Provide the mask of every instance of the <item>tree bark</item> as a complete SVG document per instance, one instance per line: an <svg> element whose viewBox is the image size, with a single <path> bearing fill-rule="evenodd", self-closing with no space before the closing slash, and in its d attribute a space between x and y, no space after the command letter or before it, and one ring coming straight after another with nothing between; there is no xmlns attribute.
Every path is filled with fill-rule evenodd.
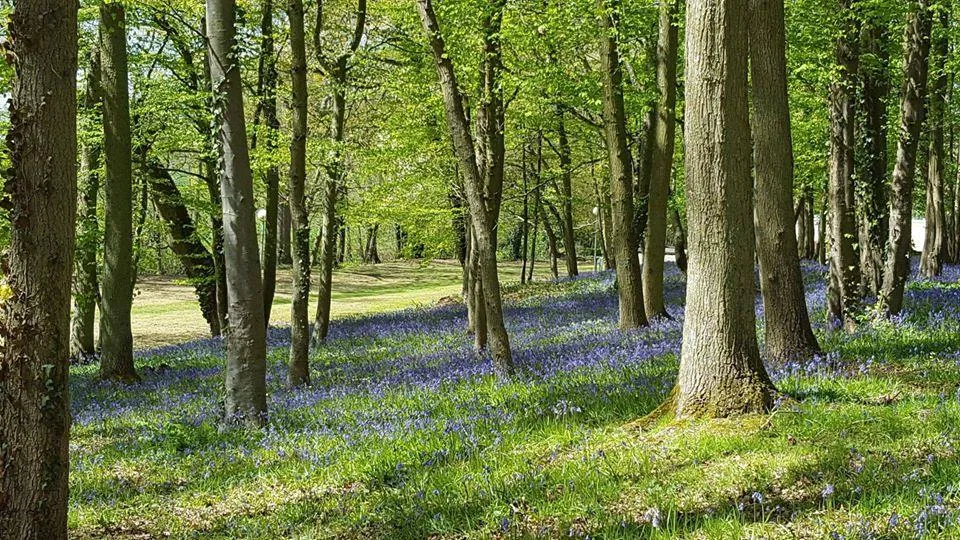
<svg viewBox="0 0 960 540"><path fill-rule="evenodd" d="M132 183L132 155L130 127L126 25L124 5L117 2L105 2L100 4L100 45L102 65L105 166L104 268L100 325L101 358L100 378L128 383L140 380L134 369L131 321L132 294L134 285Z"/></svg>
<svg viewBox="0 0 960 540"><path fill-rule="evenodd" d="M889 61L888 46L888 31L867 18L861 34L863 52L860 70L861 82L861 109L859 133L859 146L861 150L858 197L860 260L864 288L867 293L875 295L879 293L882 282L884 256L889 224L887 215L889 187L887 173L888 161L887 140L887 102L890 86L887 68Z"/></svg>
<svg viewBox="0 0 960 540"><path fill-rule="evenodd" d="M83 181L76 242L76 262L73 297L73 315L71 329L71 354L76 357L93 357L96 353L95 328L95 313L99 300L99 277L97 255L101 243L97 210L100 185L100 166L102 141L99 136L92 140L82 141L81 148L80 165ZM85 87L83 96L85 113L95 122L102 123L101 109L102 95L99 51L95 48L91 52L85 79Z"/></svg>
<svg viewBox="0 0 960 540"><path fill-rule="evenodd" d="M926 186L926 223L924 247L920 267L921 274L929 278L939 276L942 272L946 254L946 216L944 204L945 178L945 143L944 126L947 103L946 97L948 77L946 69L946 61L949 50L949 9L948 5L938 8L939 26L936 38L932 42L931 55L934 61L930 93L928 101L929 113L929 136L928 170Z"/></svg>
<svg viewBox="0 0 960 540"><path fill-rule="evenodd" d="M417 0L419 14L434 56L444 100L445 114L463 178L471 218L472 238L476 248L479 270L478 280L483 288L484 309L476 310L485 315L487 328L490 335L490 348L495 368L500 374L511 374L514 369L508 335L504 324L500 286L497 268L496 239L490 210L484 198L484 188L472 135L469 128L463 104L463 98L458 85L452 62L446 52L445 45L431 0Z"/></svg>
<svg viewBox="0 0 960 540"><path fill-rule="evenodd" d="M273 0L264 0L262 6L260 64L261 95L259 96L266 130L266 149L271 155L277 151L277 140L279 136L280 125L277 113L277 74L273 18ZM263 300L266 328L269 325L276 288L276 279L278 258L279 192L280 175L278 165L272 164L267 168L265 180L266 188L266 208L264 242L262 249L263 271Z"/></svg>
<svg viewBox="0 0 960 540"><path fill-rule="evenodd" d="M308 103L307 68L305 46L304 13L302 0L289 0L287 11L290 27L291 54L292 108L292 119L291 156L289 178L290 215L293 232L293 288L291 312L291 345L287 383L291 387L310 385L309 362L309 316L308 309L311 284L310 245L310 228L305 197L306 167L306 146L308 134Z"/></svg>
<svg viewBox="0 0 960 540"><path fill-rule="evenodd" d="M660 1L659 39L657 49L657 84L659 92L655 122L655 138L653 142L653 152L648 199L647 226L644 241L644 253L642 271L643 297L647 319L669 317L664 303L663 282L667 225L668 197L673 166L675 139L675 115L677 84L678 31L675 19L679 10L679 0Z"/></svg>
<svg viewBox="0 0 960 540"><path fill-rule="evenodd" d="M767 411L772 405L775 390L760 360L754 310L754 233L747 93L747 26L740 20L747 11L747 0L690 0L687 5L686 32L686 158L687 218L691 245L685 321L676 400L677 417L719 417Z"/></svg>
<svg viewBox="0 0 960 540"><path fill-rule="evenodd" d="M278 253L278 263L281 265L293 265L292 254L292 218L288 193L284 200L280 200L279 209L278 242L279 242Z"/></svg>
<svg viewBox="0 0 960 540"><path fill-rule="evenodd" d="M67 538L68 475L70 416L69 406L70 302L74 251L77 184L76 89L78 3L74 0L18 0L9 16L5 46L14 74L9 105L10 128L6 138L10 160L4 182L4 206L11 225L4 271L8 296L0 305L0 487L0 530L5 538L38 539Z"/></svg>
<svg viewBox="0 0 960 540"><path fill-rule="evenodd" d="M787 86L784 10L784 0L749 0L750 20L749 41L753 104L752 128L754 145L756 234L765 317L765 357L781 361L814 356L820 349L811 327L798 253L793 206L794 165Z"/></svg>
<svg viewBox="0 0 960 540"><path fill-rule="evenodd" d="M604 129L609 159L613 248L616 267L620 312L620 327L626 330L647 326L647 319L644 309L644 295L641 280L637 238L633 226L634 216L632 166L625 125L626 121L622 85L622 76L617 39L620 4L619 0L604 0L603 5L604 10L602 27L604 35L601 50L604 97Z"/></svg>
<svg viewBox="0 0 960 540"><path fill-rule="evenodd" d="M840 72L830 89L830 120L831 126L829 192L829 230L830 238L828 299L829 317L842 323L846 330L851 331L856 327L856 317L859 306L861 277L856 242L857 237L854 181L855 115L855 83L858 65L856 35L856 22L851 8L852 0L840 0L840 9L844 15L843 30L835 45L836 60Z"/></svg>
<svg viewBox="0 0 960 540"><path fill-rule="evenodd" d="M579 274L576 241L573 214L572 167L571 149L566 129L565 114L557 107L558 153L561 170L561 203L562 215L561 230L563 237L564 253L567 272L567 277L575 277Z"/></svg>
<svg viewBox="0 0 960 540"><path fill-rule="evenodd" d="M881 310L888 315L898 314L902 310L905 285L910 269L913 194L917 153L921 130L926 114L925 104L928 74L932 19L929 0L916 0L911 5L904 40L903 87L902 92L900 133L891 190L890 225L882 291L879 300Z"/></svg>
<svg viewBox="0 0 960 540"><path fill-rule="evenodd" d="M266 330L264 320L263 295L257 237L252 175L247 143L240 72L235 51L235 0L206 0L208 42L212 84L220 143L220 179L224 226L224 255L226 267L229 324L226 341L227 357L225 411L227 422L255 426L263 425L266 421L267 410L265 382L266 364Z"/></svg>

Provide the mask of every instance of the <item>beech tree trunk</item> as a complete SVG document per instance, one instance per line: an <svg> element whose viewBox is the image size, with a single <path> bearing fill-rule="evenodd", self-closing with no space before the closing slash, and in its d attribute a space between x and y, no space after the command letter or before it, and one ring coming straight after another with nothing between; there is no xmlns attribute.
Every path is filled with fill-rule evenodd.
<svg viewBox="0 0 960 540"><path fill-rule="evenodd" d="M642 271L643 297L647 319L669 316L664 303L663 280L667 225L667 209L673 165L675 140L675 115L677 83L678 30L675 19L679 10L679 0L660 1L659 39L657 49L657 84L659 92L655 125L653 145L648 202L646 233L644 239L644 253Z"/></svg>
<svg viewBox="0 0 960 540"><path fill-rule="evenodd" d="M847 331L852 331L856 326L856 317L859 306L861 281L857 241L854 178L855 118L855 84L858 65L856 23L851 8L851 0L840 0L840 8L844 14L843 31L836 41L836 59L840 73L830 89L830 118L831 128L830 151L830 169L828 193L830 246L829 261L828 306L830 318L841 322Z"/></svg>
<svg viewBox="0 0 960 540"><path fill-rule="evenodd" d="M472 240L475 246L479 269L478 281L483 290L484 309L477 309L478 314L483 312L487 324L476 323L478 327L483 326L489 331L490 350L495 368L500 374L511 374L514 369L509 340L504 323L499 278L497 268L496 239L490 210L484 198L484 182L481 175L472 135L469 128L461 94L452 63L445 49L445 45L431 0L417 0L419 14L433 53L443 95L447 122L457 155L470 211ZM498 12L494 17L502 15L502 3L494 7Z"/></svg>
<svg viewBox="0 0 960 540"><path fill-rule="evenodd" d="M863 286L867 294L878 295L882 282L884 256L889 224L887 215L889 182L887 174L888 161L887 140L887 101L890 88L888 69L888 30L867 19L861 34L863 53L860 69L861 87L861 109L859 132L859 146L861 150L858 197L859 239Z"/></svg>
<svg viewBox="0 0 960 540"><path fill-rule="evenodd" d="M926 114L926 99L932 19L929 0L917 0L911 3L904 41L903 85L901 101L901 119L896 161L892 181L890 213L890 225L882 291L879 300L881 310L888 315L898 314L902 310L905 284L910 271L912 212L917 153L921 130Z"/></svg>
<svg viewBox="0 0 960 540"><path fill-rule="evenodd" d="M278 263L281 265L292 265L292 218L290 204L289 193L280 201L279 208L278 240L279 244L278 251Z"/></svg>
<svg viewBox="0 0 960 540"><path fill-rule="evenodd" d="M267 412L265 381L266 367L266 332L251 169L247 143L240 72L235 51L235 0L207 0L206 7L212 87L216 107L219 130L221 169L220 179L224 226L224 253L226 268L229 325L226 342L227 355L225 413L227 422L255 426L264 425Z"/></svg>
<svg viewBox="0 0 960 540"><path fill-rule="evenodd" d="M290 387L310 385L309 362L309 316L308 309L311 284L310 245L310 228L305 197L306 169L306 146L308 134L308 103L307 70L305 46L304 13L302 0L289 0L287 10L290 27L292 95L292 132L290 152L291 156L288 189L290 201L289 209L293 235L293 285L291 315L291 345L287 383Z"/></svg>
<svg viewBox="0 0 960 540"><path fill-rule="evenodd" d="M941 6L938 10L940 27L932 44L931 55L935 63L932 68L932 82L928 101L929 113L929 140L928 169L926 186L925 239L920 268L921 274L930 278L941 275L946 253L946 217L944 201L945 181L945 133L944 126L947 103L946 97L948 77L946 63L949 47L948 35L950 20L948 6Z"/></svg>
<svg viewBox="0 0 960 540"><path fill-rule="evenodd" d="M95 313L99 300L99 277L97 255L101 243L97 210L100 185L100 166L102 142L98 136L95 140L81 141L80 169L83 181L78 219L78 228L76 242L76 263L73 294L73 315L71 329L71 354L76 357L93 357L96 353L95 326ZM86 73L83 105L85 112L94 122L102 123L100 112L102 95L99 51L95 47L91 52Z"/></svg>
<svg viewBox="0 0 960 540"><path fill-rule="evenodd" d="M754 146L756 235L765 317L765 356L770 359L783 360L810 357L820 350L811 326L798 254L793 206L794 167L787 85L784 8L784 0L749 0L750 20L749 44L753 103L752 125Z"/></svg>
<svg viewBox="0 0 960 540"><path fill-rule="evenodd" d="M134 369L131 321L132 295L134 286L132 173L126 26L124 4L117 2L100 3L100 45L102 66L105 163L104 266L100 326L101 357L100 378L128 383L140 380Z"/></svg>
<svg viewBox="0 0 960 540"><path fill-rule="evenodd" d="M554 279L559 278L558 261L559 257L558 250L558 240L551 224L550 218L544 207L545 206L542 202L539 211L544 225L544 229L547 240L551 266L551 272Z"/></svg>
<svg viewBox="0 0 960 540"><path fill-rule="evenodd" d="M577 250L573 214L572 166L571 150L567 133L564 113L558 108L557 112L558 128L558 152L561 170L561 203L562 217L561 228L567 274L568 277L574 277L579 275Z"/></svg>
<svg viewBox="0 0 960 540"><path fill-rule="evenodd" d="M266 146L268 153L275 153L280 129L280 125L277 113L277 79L276 54L274 50L273 0L264 0L262 5L260 67L261 106L266 130ZM276 279L278 258L279 192L280 173L277 165L271 164L267 169L265 178L266 188L266 208L264 242L262 249L263 273L263 296L265 324L268 329L276 288Z"/></svg>
<svg viewBox="0 0 960 540"><path fill-rule="evenodd" d="M73 268L77 181L76 92L78 3L74 0L17 0L7 22L6 47L14 75L9 106L10 128L6 138L10 159L4 180L7 216L12 224L4 274L10 295L0 306L0 440L0 528L5 539L67 539L68 469L70 420L68 375L69 371L71 275Z"/></svg>
<svg viewBox="0 0 960 540"><path fill-rule="evenodd" d="M601 52L604 93L604 129L609 158L613 248L616 267L620 312L620 328L633 329L648 325L644 308L644 298L638 254L638 245L633 224L634 217L632 163L628 146L622 84L622 76L617 39L620 5L619 0L604 0L603 33Z"/></svg>
<svg viewBox="0 0 960 540"><path fill-rule="evenodd" d="M677 417L719 417L767 411L772 405L775 391L759 357L754 309L754 236L752 182L750 171L750 133L747 94L747 26L741 21L748 8L746 0L690 0L687 5L686 32L686 93L685 100L687 219L691 245L685 321L676 400Z"/></svg>

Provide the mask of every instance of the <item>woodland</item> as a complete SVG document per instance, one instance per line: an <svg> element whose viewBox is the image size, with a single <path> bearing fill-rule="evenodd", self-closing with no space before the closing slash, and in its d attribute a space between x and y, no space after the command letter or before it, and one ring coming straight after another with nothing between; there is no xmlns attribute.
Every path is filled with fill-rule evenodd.
<svg viewBox="0 0 960 540"><path fill-rule="evenodd" d="M960 538L960 98L960 6L941 0L0 0L2 176L0 199L0 539L121 538Z"/></svg>

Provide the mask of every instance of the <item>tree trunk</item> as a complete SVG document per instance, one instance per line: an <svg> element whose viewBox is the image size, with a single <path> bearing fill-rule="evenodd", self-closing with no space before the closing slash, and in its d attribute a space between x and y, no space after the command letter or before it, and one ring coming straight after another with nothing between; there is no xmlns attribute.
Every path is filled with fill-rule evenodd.
<svg viewBox="0 0 960 540"><path fill-rule="evenodd" d="M100 378L128 383L140 380L134 369L131 321L132 297L134 282L131 139L130 128L126 26L123 3L105 2L100 4L100 45L102 65L105 166L104 268L100 325L101 356Z"/></svg>
<svg viewBox="0 0 960 540"><path fill-rule="evenodd" d="M101 138L97 136L92 140L82 141L81 147L80 166L83 183L79 213L77 221L78 227L76 242L76 262L73 297L73 315L71 329L71 354L76 357L91 357L96 354L95 327L95 311L99 301L99 291L97 254L101 243L97 210L100 182ZM102 119L99 113L102 100L102 95L99 51L95 48L91 52L85 79L84 104L85 114L90 115L94 122L102 124Z"/></svg>
<svg viewBox="0 0 960 540"><path fill-rule="evenodd" d="M810 357L820 350L811 326L798 254L793 205L794 165L787 86L784 11L784 0L749 0L750 18L750 61L753 89L753 130L755 177L755 210L757 243L765 317L765 357L779 361Z"/></svg>
<svg viewBox="0 0 960 540"><path fill-rule="evenodd" d="M674 244L676 265L681 272L686 276L688 269L688 263L686 239L686 232L683 226L679 212L676 208L671 208L669 211L671 218L671 222L674 232Z"/></svg>
<svg viewBox="0 0 960 540"><path fill-rule="evenodd" d="M226 264L229 328L227 334L227 358L225 406L226 420L252 426L263 425L266 421L267 408L265 387L266 349L262 283L257 238L252 175L247 144L240 71L235 54L235 0L207 0L206 6L212 88L218 114L216 119L219 129L221 174L220 179L224 224L224 255Z"/></svg>
<svg viewBox="0 0 960 540"><path fill-rule="evenodd" d="M561 169L561 203L562 215L561 230L563 237L564 253L567 272L568 277L574 277L579 274L573 212L572 171L572 165L571 150L566 129L565 116L561 110L557 107L559 157Z"/></svg>
<svg viewBox="0 0 960 540"><path fill-rule="evenodd" d="M668 198L674 156L675 136L675 115L677 83L678 29L675 19L679 10L679 0L660 1L659 40L657 50L657 83L659 91L659 100L657 106L655 137L653 141L653 151L648 200L647 223L644 245L644 253L642 271L643 297L647 319L669 317L664 303L663 282L667 224Z"/></svg>
<svg viewBox="0 0 960 540"><path fill-rule="evenodd" d="M935 277L941 274L946 254L946 217L944 205L945 177L945 143L944 126L947 103L946 97L948 77L946 63L949 47L948 35L950 20L948 6L941 6L938 10L940 26L936 39L932 43L931 55L935 62L932 71L932 82L928 101L929 113L929 158L926 188L926 234L920 268L921 274L929 278Z"/></svg>
<svg viewBox="0 0 960 540"><path fill-rule="evenodd" d="M867 19L861 34L863 52L860 70L861 80L862 110L859 129L859 146L861 150L858 198L860 259L864 290L873 296L879 293L882 281L884 254L889 224L887 213L888 204L887 103L890 85L887 67L889 61L888 46L888 31Z"/></svg>
<svg viewBox="0 0 960 540"><path fill-rule="evenodd" d="M547 240L551 266L551 272L554 279L559 279L558 260L558 240L551 224L549 215L545 210L544 206L541 201L539 212L544 225L544 229Z"/></svg>
<svg viewBox="0 0 960 540"><path fill-rule="evenodd" d="M266 130L266 150L271 155L276 153L280 127L277 111L277 79L276 54L274 50L273 7L273 0L264 0L262 6L260 64L261 95L259 96ZM264 242L262 249L263 271L263 297L265 320L265 326L269 327L275 293L278 256L278 237L279 189L280 175L278 166L272 161L266 172L266 208Z"/></svg>
<svg viewBox="0 0 960 540"><path fill-rule="evenodd" d="M447 54L431 0L417 0L419 14L433 53L443 95L447 122L457 155L470 211L473 241L476 247L479 272L478 280L483 288L484 308L476 311L483 312L487 321L485 326L490 334L490 347L495 368L502 374L510 374L514 370L508 335L503 320L501 293L497 268L496 239L490 210L484 199L484 188L472 135L469 128L463 104L463 98L458 85L452 62ZM497 3L497 12L496 17L502 16L502 4Z"/></svg>
<svg viewBox="0 0 960 540"><path fill-rule="evenodd" d="M279 206L279 211L278 240L279 244L278 251L278 263L281 265L293 265L291 246L292 248L292 219L290 203L288 194L285 200L281 200Z"/></svg>
<svg viewBox="0 0 960 540"><path fill-rule="evenodd" d="M619 0L604 0L603 33L601 53L603 65L602 72L604 91L604 129L609 158L613 248L616 266L620 312L620 328L627 330L646 326L647 320L644 310L644 294L641 282L637 240L633 226L634 216L632 166L625 125L626 121L622 85L622 77L617 38L620 5Z"/></svg>
<svg viewBox="0 0 960 540"><path fill-rule="evenodd" d="M638 239L639 250L646 251L645 238L648 221L648 209L654 147L654 141L656 136L657 120L657 107L652 105L645 116L643 128L643 136L636 161L635 172L636 176L635 181L634 193L635 211L634 226Z"/></svg>
<svg viewBox="0 0 960 540"><path fill-rule="evenodd" d="M291 345L287 383L290 388L310 384L309 363L309 314L308 309L311 284L310 245L310 229L305 196L306 170L306 146L308 134L308 104L307 67L305 47L304 12L302 0L290 0L287 9L290 28L291 55L292 107L292 132L290 152L291 156L288 189L290 201L289 211L293 233L293 287L291 313Z"/></svg>
<svg viewBox="0 0 960 540"><path fill-rule="evenodd" d="M842 322L846 330L851 331L855 328L860 296L860 268L856 244L857 240L854 180L855 116L855 84L857 69L856 23L851 10L851 0L840 0L840 9L844 16L843 31L836 41L836 59L840 73L830 89L830 117L831 127L829 193L830 225L830 265L828 295L829 318Z"/></svg>
<svg viewBox="0 0 960 540"><path fill-rule="evenodd" d="M321 227L317 260L319 264L319 283L317 311L314 324L313 343L315 347L325 340L329 331L331 308L333 270L335 263L335 255L337 232L337 222L336 211L338 186L343 177L342 162L339 150L335 150L332 164L329 166L323 188L323 198L324 204L321 217ZM340 144L343 140L346 101L342 88L338 85L334 92L333 124L331 133L334 144Z"/></svg>
<svg viewBox="0 0 960 540"><path fill-rule="evenodd" d="M926 114L925 105L932 20L929 0L917 0L912 2L904 41L903 86L902 93L900 134L891 190L890 225L882 291L879 302L882 311L890 315L898 314L902 310L905 284L910 270L912 212L916 160L921 130Z"/></svg>
<svg viewBox="0 0 960 540"><path fill-rule="evenodd" d="M0 530L5 538L36 539L67 538L68 475L70 416L69 405L70 303L74 248L77 179L76 96L78 3L73 0L17 0L7 22L6 49L14 73L9 108L10 127L6 138L10 158L4 181L6 216L11 222L9 247L5 255L5 275L9 296L0 306L0 442Z"/></svg>
<svg viewBox="0 0 960 540"><path fill-rule="evenodd" d="M748 7L746 0L690 0L687 5L686 32L686 159L687 218L691 248L685 320L677 391L676 416L681 417L719 417L767 411L772 405L775 390L761 362L756 336L753 263L755 246L750 171L750 133L747 94L747 26L741 20Z"/></svg>

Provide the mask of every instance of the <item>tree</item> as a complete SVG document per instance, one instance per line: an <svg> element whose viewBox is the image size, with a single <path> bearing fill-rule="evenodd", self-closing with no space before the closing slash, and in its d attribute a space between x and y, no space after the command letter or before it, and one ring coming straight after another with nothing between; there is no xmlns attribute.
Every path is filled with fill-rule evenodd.
<svg viewBox="0 0 960 540"><path fill-rule="evenodd" d="M80 167L83 179L76 245L76 266L74 279L73 314L71 329L71 352L72 356L91 357L97 353L94 332L95 313L99 298L99 276L97 258L100 242L100 235L97 209L100 186L100 167L102 140L99 133L84 138L81 143ZM102 119L100 115L102 96L99 51L94 47L90 53L83 94L83 112L99 127Z"/></svg>
<svg viewBox="0 0 960 540"><path fill-rule="evenodd" d="M603 36L601 50L603 86L604 130L609 159L612 228L614 257L616 266L620 311L620 328L632 329L647 325L638 256L638 242L633 225L634 216L632 162L628 146L622 84L622 71L617 40L620 0L605 0L603 4L602 25Z"/></svg>
<svg viewBox="0 0 960 540"><path fill-rule="evenodd" d="M417 0L419 15L433 54L441 87L448 126L463 179L469 209L471 241L474 246L473 251L478 262L476 280L482 287L483 307L477 309L477 314L483 314L485 322L476 321L478 327L485 326L490 337L490 349L495 367L501 374L511 374L514 368L508 335L503 320L502 300L497 266L496 239L494 232L493 213L484 198L484 181L481 176L478 157L463 105L463 97L458 84L452 61L446 52L446 47L431 0ZM502 5L498 2L494 9L502 15Z"/></svg>
<svg viewBox="0 0 960 540"><path fill-rule="evenodd" d="M260 105L266 130L266 151L271 154L275 152L280 128L280 124L277 113L277 73L273 18L273 0L264 0L262 5L261 24L261 39L259 75ZM265 326L269 327L269 323L276 289L278 252L279 198L279 168L272 158L265 175L266 191L266 206L264 244L262 248L263 274L263 298L265 318Z"/></svg>
<svg viewBox="0 0 960 540"><path fill-rule="evenodd" d="M663 279L667 224L668 197L674 156L677 71L678 31L675 21L680 5L678 0L660 1L659 39L657 49L657 82L659 97L656 109L654 140L647 143L653 145L647 211L647 226L644 241L644 254L642 271L643 293L646 316L651 319L668 315L664 302Z"/></svg>
<svg viewBox="0 0 960 540"><path fill-rule="evenodd" d="M755 327L753 280L754 233L747 93L747 26L739 19L747 10L747 0L690 0L687 7L686 30L686 87L685 104L687 217L690 240L690 256L685 321L676 399L677 417L718 417L766 411L773 403L774 388L760 360Z"/></svg>
<svg viewBox="0 0 960 540"><path fill-rule="evenodd" d="M289 189L291 224L293 239L293 294L291 312L291 347L287 382L289 386L307 385L310 381L308 360L309 348L309 328L308 311L310 287L310 229L305 200L307 123L307 109L308 101L303 0L289 0L287 11L289 20L291 46L292 116L291 161L289 176Z"/></svg>
<svg viewBox="0 0 960 540"><path fill-rule="evenodd" d="M905 284L910 268L911 234L914 183L917 153L922 125L925 119L927 86L932 19L929 0L916 0L911 3L904 40L903 86L902 91L900 133L891 187L890 225L882 291L878 302L882 312L891 315L898 314L902 310Z"/></svg>
<svg viewBox="0 0 960 540"><path fill-rule="evenodd" d="M367 18L367 0L358 0L357 5L354 30L346 46L335 56L329 56L323 43L324 7L323 0L318 0L316 24L313 37L315 52L321 68L332 80L332 115L330 135L334 146L326 166L326 177L323 189L323 210L321 221L320 254L317 261L320 265L318 303L314 327L313 341L316 345L325 340L329 331L333 268L335 263L335 243L339 228L336 212L337 201L346 172L342 148L345 138L345 124L350 63L362 42Z"/></svg>
<svg viewBox="0 0 960 540"><path fill-rule="evenodd" d="M752 125L754 146L756 235L765 317L765 352L767 357L780 360L811 356L820 350L811 327L798 255L793 204L794 167L787 85L785 46L784 0L749 0L750 20L749 46L753 103Z"/></svg>
<svg viewBox="0 0 960 540"><path fill-rule="evenodd" d="M227 421L256 426L266 422L266 343L260 262L258 256L252 176L247 143L240 73L236 57L235 28L236 0L206 0L206 20L209 58L216 119L219 130L220 180L224 230L224 254L226 270L229 324L226 339L227 357L225 411Z"/></svg>
<svg viewBox="0 0 960 540"><path fill-rule="evenodd" d="M4 184L4 207L11 224L5 271L5 299L0 306L0 442L0 530L8 538L67 538L68 473L70 420L68 379L70 346L70 285L73 266L77 181L76 92L78 3L73 0L16 0L7 28L7 53L14 72L9 112L10 128L7 137L10 161Z"/></svg>
<svg viewBox="0 0 960 540"><path fill-rule="evenodd" d="M100 325L101 354L100 377L127 383L140 380L134 369L131 317L134 284L132 174L132 152L130 128L129 88L125 10L121 2L110 0L100 4L100 46L102 65L105 162L104 273L103 278Z"/></svg>
<svg viewBox="0 0 960 540"><path fill-rule="evenodd" d="M947 251L947 231L944 199L945 183L945 115L947 107L947 90L949 74L946 70L946 63L949 50L949 2L937 7L939 23L936 35L932 42L932 55L935 63L932 69L932 81L928 103L929 133L928 168L926 188L926 222L924 248L921 259L920 270L923 275L931 278L941 274Z"/></svg>
<svg viewBox="0 0 960 540"><path fill-rule="evenodd" d="M828 299L829 317L842 322L847 331L852 331L856 325L855 315L859 305L861 276L856 243L856 217L854 184L855 110L855 84L857 72L857 36L855 15L852 10L852 0L840 0L841 25L842 29L835 42L835 51L838 73L830 88L830 165L828 195L829 217L829 270Z"/></svg>

